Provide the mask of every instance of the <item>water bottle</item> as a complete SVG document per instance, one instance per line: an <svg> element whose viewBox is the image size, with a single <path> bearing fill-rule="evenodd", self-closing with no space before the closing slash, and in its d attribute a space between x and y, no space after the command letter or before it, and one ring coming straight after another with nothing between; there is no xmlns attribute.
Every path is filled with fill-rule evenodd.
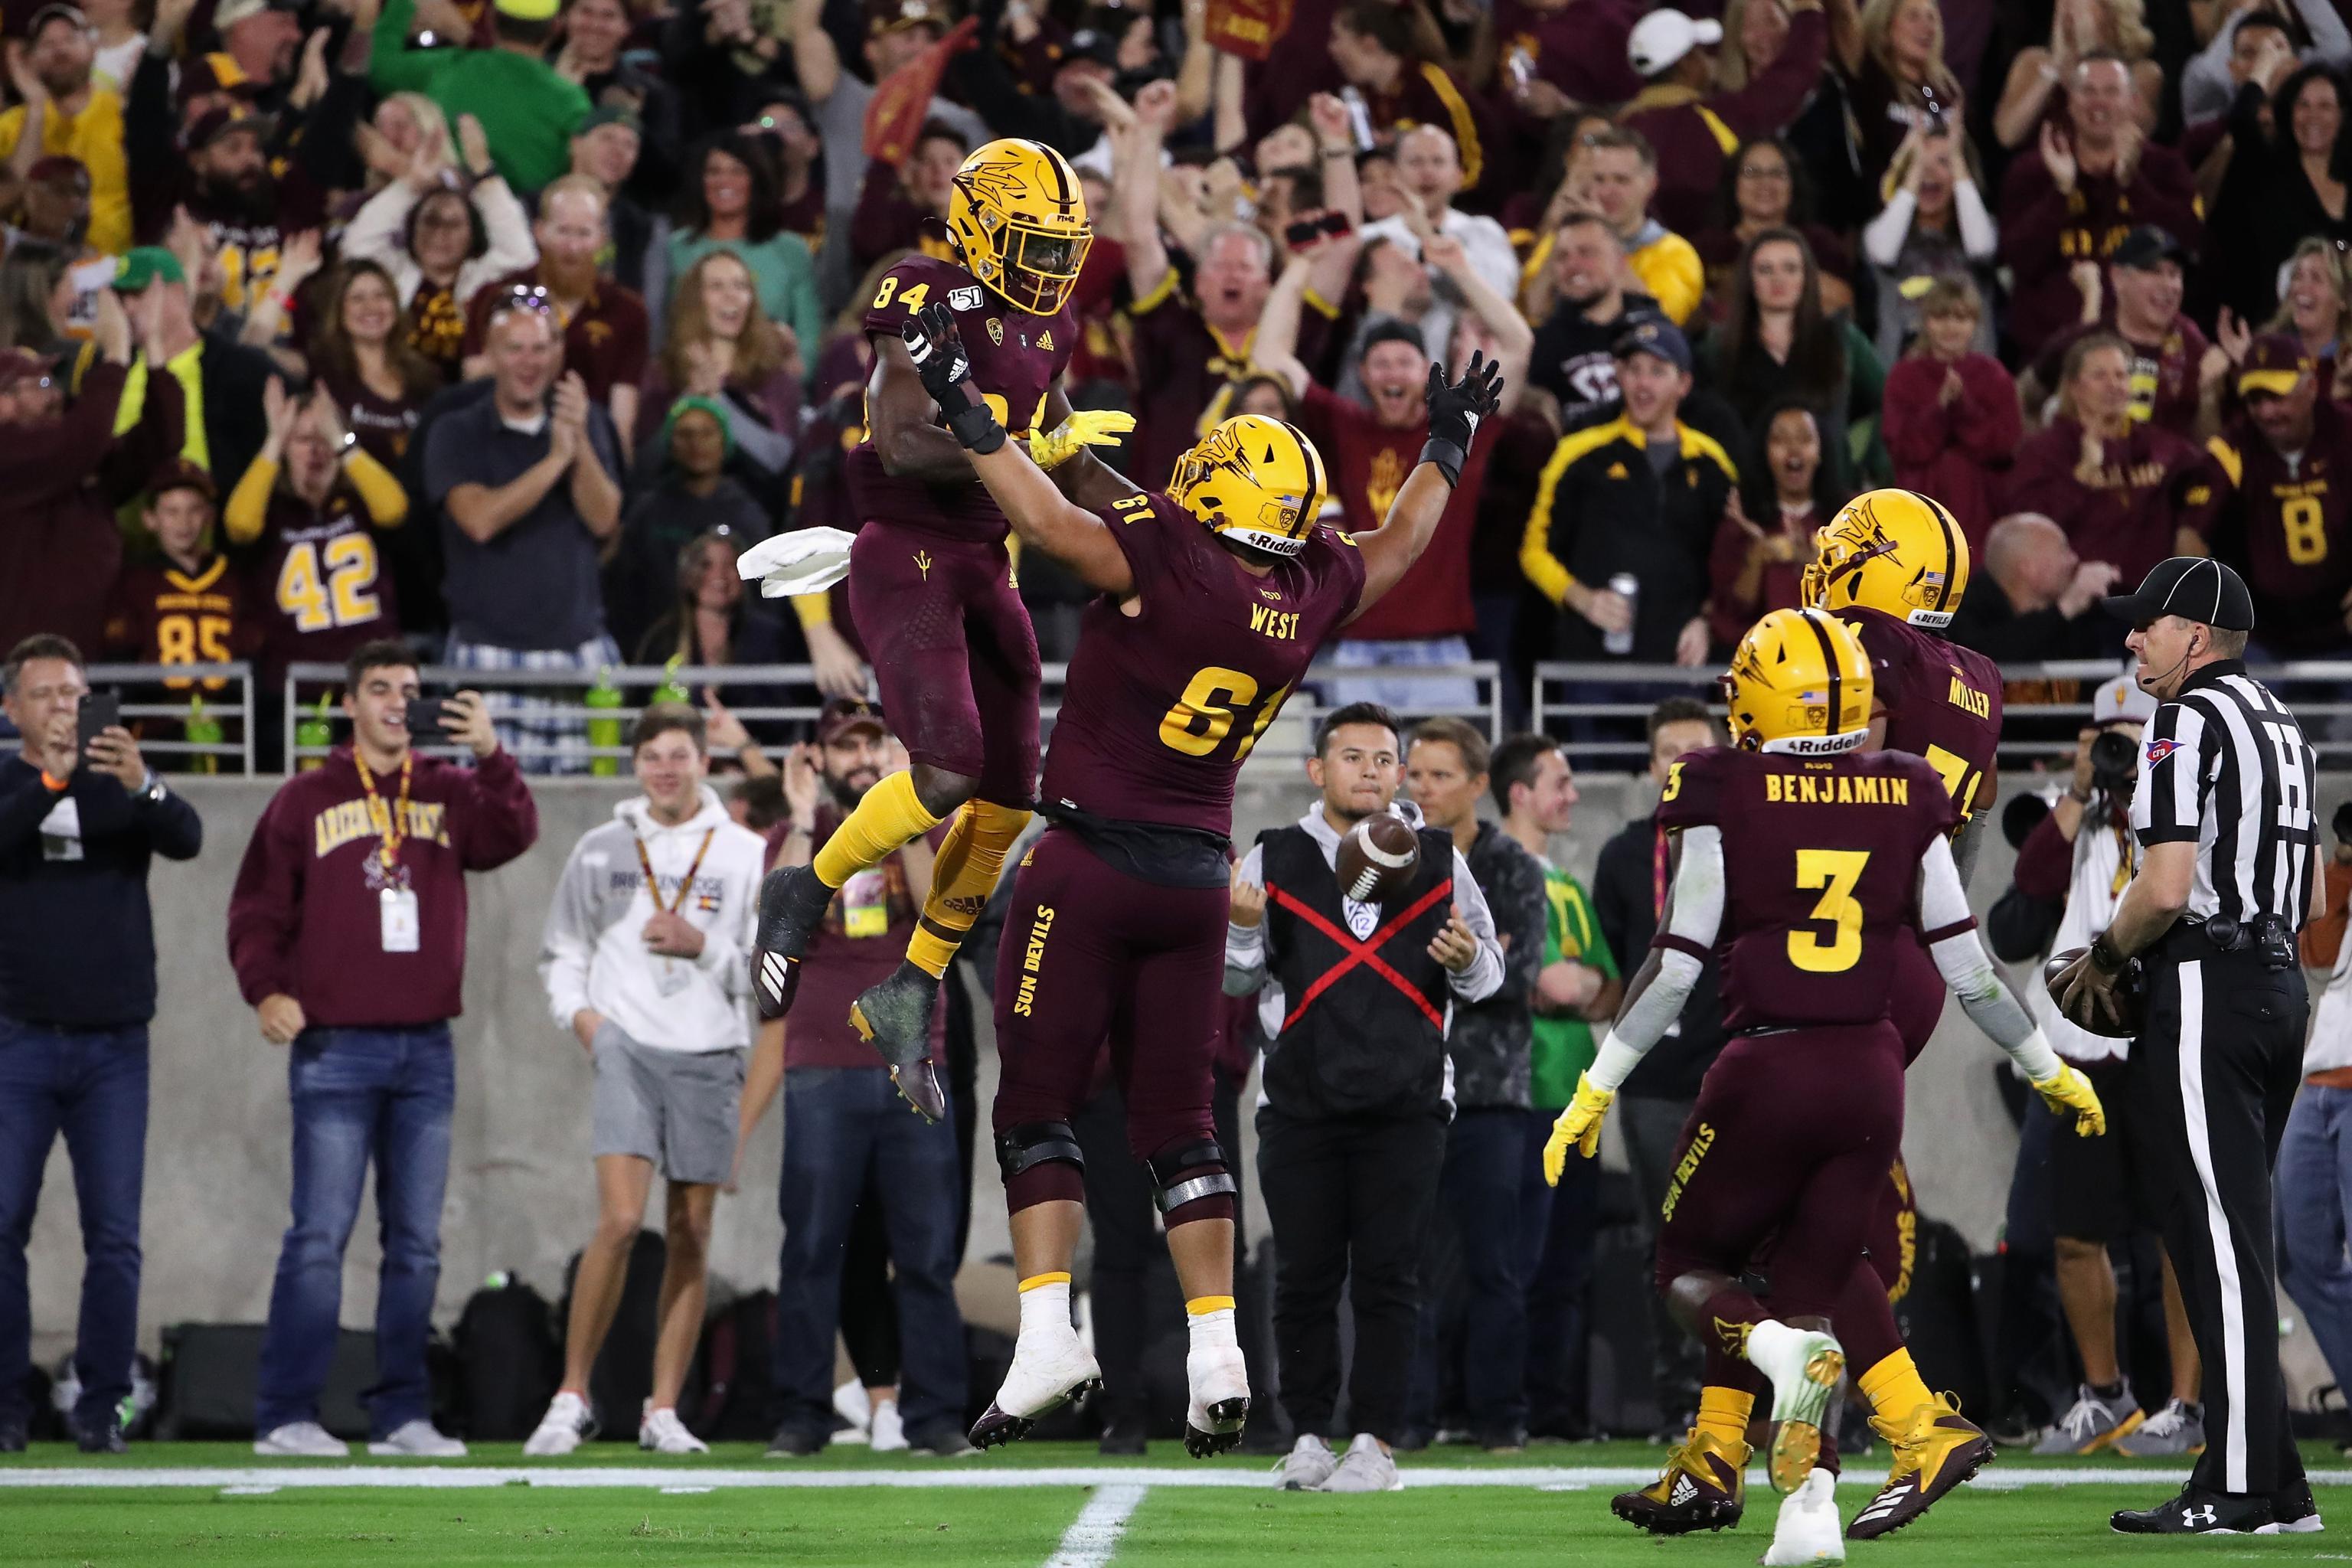
<svg viewBox="0 0 2352 1568"><path fill-rule="evenodd" d="M678 680L677 672L684 666L686 657L682 652L673 655L664 665L664 682L652 695L650 701L654 704L692 705L690 694L683 683Z"/></svg>
<svg viewBox="0 0 2352 1568"><path fill-rule="evenodd" d="M310 710L296 727L297 771L304 772L315 770L322 765L325 752L332 745L332 727L330 716L332 692L321 692L314 710ZM306 751L313 754L302 755Z"/></svg>
<svg viewBox="0 0 2352 1568"><path fill-rule="evenodd" d="M1628 613L1628 623L1623 630L1605 632L1603 641L1604 651L1611 656L1625 656L1633 651L1634 643L1633 618L1638 612L1639 581L1633 574L1620 573L1609 577L1607 588L1625 600Z"/></svg>
<svg viewBox="0 0 2352 1568"><path fill-rule="evenodd" d="M593 710L614 710L622 706L624 697L613 679L612 668L601 666L596 682L583 696L583 705ZM590 718L586 727L590 745L600 752L617 748L622 744L622 724L617 717ZM598 754L592 759L591 771L593 776L607 777L617 776L620 771L618 758L613 755Z"/></svg>
<svg viewBox="0 0 2352 1568"><path fill-rule="evenodd" d="M184 730L184 739L193 745L214 746L220 744L224 738L224 727L218 719L208 715L201 694L192 694ZM219 757L206 752L192 754L192 767L194 772L210 774L219 772Z"/></svg>

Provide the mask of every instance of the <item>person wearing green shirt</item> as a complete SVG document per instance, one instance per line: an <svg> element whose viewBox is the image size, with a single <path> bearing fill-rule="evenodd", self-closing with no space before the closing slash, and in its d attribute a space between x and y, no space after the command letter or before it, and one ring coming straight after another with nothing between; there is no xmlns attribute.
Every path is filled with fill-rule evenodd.
<svg viewBox="0 0 2352 1568"><path fill-rule="evenodd" d="M1545 865L1547 925L1544 953L1532 1002L1530 1127L1544 1126L1570 1102L1578 1078L1598 1050L1591 1025L1613 1016L1623 986L1582 884L1546 854L1552 837L1568 832L1578 796L1570 766L1554 740L1528 733L1506 739L1494 752L1489 766L1491 796L1501 814L1501 829ZM1589 1162L1555 1192L1544 1189L1538 1144L1533 1142L1523 1183L1522 1220L1528 1266L1528 1355L1526 1370L1529 1436L1577 1439L1589 1436L1586 1391L1591 1273L1598 1193L1598 1162Z"/></svg>
<svg viewBox="0 0 2352 1568"><path fill-rule="evenodd" d="M530 195L570 168L570 138L593 107L583 87L559 74L541 58L554 30L561 0L495 0L484 17L491 28L492 47L424 48L413 44L409 36L415 20L415 0L387 0L373 29L370 81L380 96L414 89L434 99L454 125L462 114L475 115L488 133L493 158L512 189Z"/></svg>

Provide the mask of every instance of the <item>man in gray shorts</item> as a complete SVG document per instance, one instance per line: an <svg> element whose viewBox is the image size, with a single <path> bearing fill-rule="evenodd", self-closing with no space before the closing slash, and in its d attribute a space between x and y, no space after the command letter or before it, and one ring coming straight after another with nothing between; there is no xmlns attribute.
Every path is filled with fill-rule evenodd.
<svg viewBox="0 0 2352 1568"><path fill-rule="evenodd" d="M554 1020L571 1030L594 1064L593 1143L600 1210L597 1230L582 1253L573 1286L563 1383L523 1451L531 1458L568 1454L598 1428L587 1394L590 1373L621 1300L627 1263L657 1167L667 1185L667 1254L650 1400L640 1416L639 1447L667 1453L707 1452L674 1409L703 1321L708 1250L716 1194L731 1174L749 1035L744 1006L748 952L763 858L762 839L734 823L710 786L703 717L689 708L656 705L639 718L632 737L635 773L645 793L616 806L613 822L584 834L569 859L546 921L541 970Z"/></svg>

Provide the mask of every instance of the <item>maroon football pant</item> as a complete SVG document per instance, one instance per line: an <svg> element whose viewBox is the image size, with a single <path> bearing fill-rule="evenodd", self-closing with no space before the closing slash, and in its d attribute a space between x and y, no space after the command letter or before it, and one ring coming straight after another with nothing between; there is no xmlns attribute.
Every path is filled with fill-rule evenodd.
<svg viewBox="0 0 2352 1568"><path fill-rule="evenodd" d="M1031 620L1011 579L1009 559L1003 543L955 539L880 520L865 521L850 551L849 605L879 686L885 715L913 762L976 779L978 798L1024 811L1033 805L1039 752L1040 660Z"/></svg>
<svg viewBox="0 0 2352 1568"><path fill-rule="evenodd" d="M1683 1274L1708 1270L1736 1279L1769 1247L1769 1304L1735 1287L1719 1292L1701 1327L1710 1383L1753 1386L1740 1354L1747 1327L1763 1318L1835 1317L1859 1274L1875 1279L1863 1256L1872 1218L1900 1149L1903 1116L1902 1041L1890 1023L1813 1027L1734 1038L1708 1071L1688 1125L1666 1200L1657 1249L1656 1283L1664 1291ZM1883 1288L1868 1321L1835 1324L1855 1362L1866 1367L1899 1343Z"/></svg>
<svg viewBox="0 0 2352 1568"><path fill-rule="evenodd" d="M1211 1071L1222 985L1229 893L1225 888L1172 888L1142 881L1106 864L1069 828L1055 826L1040 838L1018 869L999 954L993 1006L1002 1075L992 1117L996 1133L1027 1122L1070 1121L1088 1098L1097 1054L1108 1038L1113 1072L1125 1106L1129 1147L1139 1162L1214 1136ZM1007 1190L1011 1207L1079 1194L1068 1167L1047 1163L1023 1173Z"/></svg>

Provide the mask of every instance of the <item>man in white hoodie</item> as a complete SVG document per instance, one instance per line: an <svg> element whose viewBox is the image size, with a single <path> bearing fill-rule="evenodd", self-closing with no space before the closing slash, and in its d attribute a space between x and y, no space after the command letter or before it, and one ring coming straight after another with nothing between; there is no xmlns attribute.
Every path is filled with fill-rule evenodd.
<svg viewBox="0 0 2352 1568"><path fill-rule="evenodd" d="M748 950L765 847L758 836L735 824L711 787L703 718L689 708L661 704L642 714L632 735L635 771L645 794L615 806L614 822L586 833L572 853L547 918L540 968L552 1016L593 1058L594 1073L593 1145L600 1208L597 1230L582 1253L573 1287L563 1383L523 1451L531 1458L568 1454L597 1429L587 1394L590 1373L621 1300L627 1263L657 1167L667 1184L667 1249L650 1401L640 1417L639 1446L667 1453L707 1452L674 1409L701 1326L714 1198L732 1170L749 1037L744 1003Z"/></svg>

